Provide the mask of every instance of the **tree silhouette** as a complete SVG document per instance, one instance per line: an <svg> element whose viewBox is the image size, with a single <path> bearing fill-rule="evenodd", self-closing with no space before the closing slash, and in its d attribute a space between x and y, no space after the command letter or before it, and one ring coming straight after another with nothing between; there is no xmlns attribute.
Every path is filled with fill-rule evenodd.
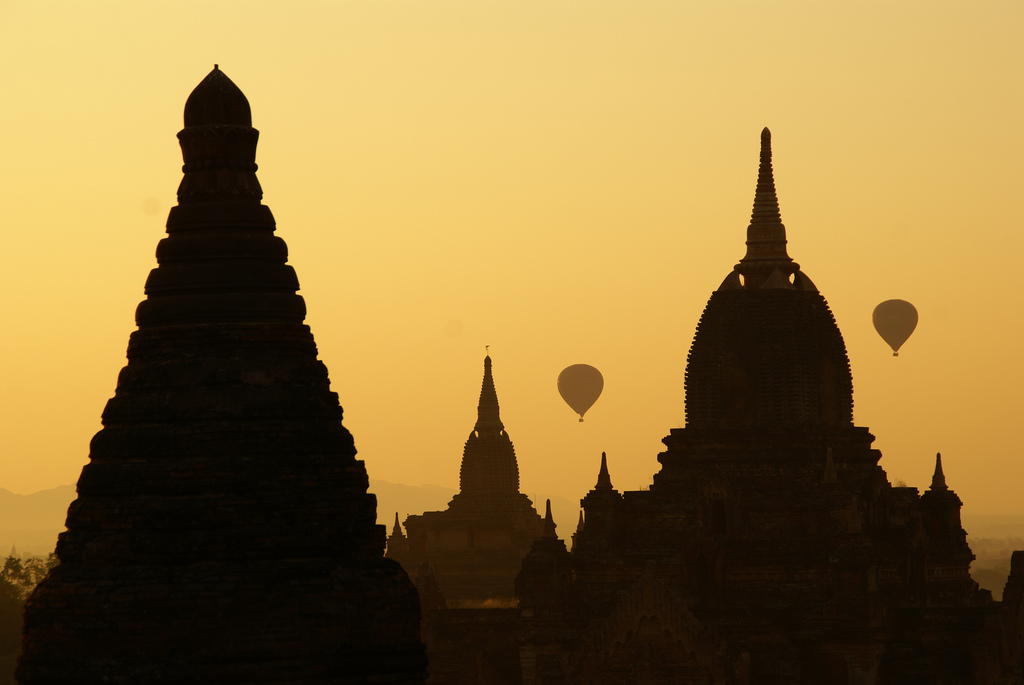
<svg viewBox="0 0 1024 685"><path fill-rule="evenodd" d="M37 557L29 557L24 560L14 556L8 556L0 573L0 685L14 684L14 671L22 637L22 613L25 601L36 586L58 562L55 554L51 553L47 558Z"/></svg>

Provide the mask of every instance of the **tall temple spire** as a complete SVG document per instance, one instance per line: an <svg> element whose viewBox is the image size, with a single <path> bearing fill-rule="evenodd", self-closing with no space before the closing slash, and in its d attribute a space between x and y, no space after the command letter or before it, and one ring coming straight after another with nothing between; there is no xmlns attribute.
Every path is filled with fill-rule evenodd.
<svg viewBox="0 0 1024 685"><path fill-rule="evenodd" d="M774 182L772 165L771 132L766 126L761 133L761 145L759 170L750 225L761 224L771 224L782 225L777 195Z"/></svg>
<svg viewBox="0 0 1024 685"><path fill-rule="evenodd" d="M393 526L392 536L404 537L404 535L400 524L398 511L395 516L394 528Z"/></svg>
<svg viewBox="0 0 1024 685"><path fill-rule="evenodd" d="M782 287L781 278L789 285L789 278L798 268L787 253L786 230L781 218L772 169L771 133L767 127L762 130L759 170L750 224L747 229L747 252L735 269L746 279L746 288L769 287ZM774 273L776 269L780 270L778 277Z"/></svg>
<svg viewBox="0 0 1024 685"><path fill-rule="evenodd" d="M488 354L484 361L484 372L478 408L478 418L474 430L480 433L502 431L504 427L500 419L498 402L492 374L492 362Z"/></svg>
<svg viewBox="0 0 1024 685"><path fill-rule="evenodd" d="M934 471L931 484L931 490L948 490L948 486L947 486L942 468L941 457L941 453L937 453Z"/></svg>
<svg viewBox="0 0 1024 685"><path fill-rule="evenodd" d="M492 496L496 494L519 495L519 473L514 448L499 415L499 406L492 373L492 363L489 355L484 358L484 372L478 407L478 418L465 446L460 473L460 494Z"/></svg>
<svg viewBox="0 0 1024 685"><path fill-rule="evenodd" d="M601 490L609 490L613 489L607 465L606 453L602 451L601 462L598 479L594 489Z"/></svg>
<svg viewBox="0 0 1024 685"><path fill-rule="evenodd" d="M550 499L546 499L546 512L542 529L542 538L557 538L556 529L556 525L553 519Z"/></svg>
<svg viewBox="0 0 1024 685"><path fill-rule="evenodd" d="M428 511L421 515L411 514L404 520L406 537L403 545L389 545L388 556L409 569L429 567L436 576L436 582L449 602L482 602L499 598L513 599L515 592L515 578L522 568L521 562L538 539L543 527L543 520L529 497L520 492L518 466L514 446L500 419L491 359L488 354L484 360L483 380L479 396L477 421L466 439L460 470L460 487L444 511ZM468 545L453 545L451 540L466 540ZM429 611L430 599L424 599L424 611Z"/></svg>

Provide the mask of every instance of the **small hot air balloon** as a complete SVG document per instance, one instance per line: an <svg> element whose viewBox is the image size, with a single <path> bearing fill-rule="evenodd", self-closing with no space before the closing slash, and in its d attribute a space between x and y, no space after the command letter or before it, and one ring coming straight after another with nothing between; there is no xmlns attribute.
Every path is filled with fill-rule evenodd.
<svg viewBox="0 0 1024 685"><path fill-rule="evenodd" d="M603 377L599 370L587 364L576 364L563 369L557 380L557 387L562 398L580 417L579 421L583 422L583 416L596 401L602 392L604 383Z"/></svg>
<svg viewBox="0 0 1024 685"><path fill-rule="evenodd" d="M918 313L916 309L911 303L897 299L883 301L874 309L872 317L874 326L877 332L893 350L893 356L898 356L898 351L915 329L918 321Z"/></svg>

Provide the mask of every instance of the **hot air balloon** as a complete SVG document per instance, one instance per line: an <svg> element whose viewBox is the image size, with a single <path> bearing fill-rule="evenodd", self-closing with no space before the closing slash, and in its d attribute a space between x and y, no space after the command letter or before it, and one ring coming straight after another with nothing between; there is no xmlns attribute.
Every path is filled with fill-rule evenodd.
<svg viewBox="0 0 1024 685"><path fill-rule="evenodd" d="M893 350L893 356L898 356L898 350L915 330L918 320L918 313L916 309L911 303L897 299L883 301L874 309L872 317L874 326L877 332Z"/></svg>
<svg viewBox="0 0 1024 685"><path fill-rule="evenodd" d="M603 377L599 370L587 364L576 364L563 369L557 380L557 387L562 398L580 417L579 421L583 422L583 416L596 401L602 392L604 383Z"/></svg>

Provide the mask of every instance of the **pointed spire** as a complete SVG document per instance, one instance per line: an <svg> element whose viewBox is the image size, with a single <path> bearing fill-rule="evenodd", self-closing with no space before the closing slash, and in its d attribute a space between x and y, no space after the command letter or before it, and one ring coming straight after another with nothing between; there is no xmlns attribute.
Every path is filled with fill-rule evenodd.
<svg viewBox="0 0 1024 685"><path fill-rule="evenodd" d="M582 533L584 529L585 523L583 510L581 509L579 516L576 532L576 534Z"/></svg>
<svg viewBox="0 0 1024 685"><path fill-rule="evenodd" d="M598 479L594 489L598 490L611 490L613 488L607 466L606 453L602 452L600 469Z"/></svg>
<svg viewBox="0 0 1024 685"><path fill-rule="evenodd" d="M478 407L478 418L474 430L480 433L502 431L504 427L499 415L499 406L493 379L491 358L487 355L484 361L484 372L480 397Z"/></svg>
<svg viewBox="0 0 1024 685"><path fill-rule="evenodd" d="M941 453L937 453L935 467L931 484L931 490L949 490L946 484L941 462Z"/></svg>
<svg viewBox="0 0 1024 685"><path fill-rule="evenodd" d="M542 528L542 538L557 538L556 529L556 525L553 520L550 499L546 499L546 512Z"/></svg>
<svg viewBox="0 0 1024 685"><path fill-rule="evenodd" d="M519 494L519 472L513 444L499 416L499 407L493 379L491 359L489 355L484 358L484 372L478 407L478 418L466 442L460 472L460 495L475 497L486 493L489 497L497 495L514 496Z"/></svg>
<svg viewBox="0 0 1024 685"><path fill-rule="evenodd" d="M781 218L773 175L772 163L771 134L770 130L766 127L761 131L761 145L759 170L751 219L751 224L759 224L768 223L781 225Z"/></svg>
<svg viewBox="0 0 1024 685"><path fill-rule="evenodd" d="M771 133L768 128L764 128L761 134L760 163L751 220L747 230L747 252L736 268L744 277L746 289L765 287L779 287L777 283L764 285L775 269L780 269L788 287L789 277L799 268L788 255L786 248L787 241L785 227L782 223L774 181L772 166Z"/></svg>
<svg viewBox="0 0 1024 685"><path fill-rule="evenodd" d="M399 520L399 515L396 511L394 525L392 533L392 537L404 537L404 536Z"/></svg>
<svg viewBox="0 0 1024 685"><path fill-rule="evenodd" d="M837 483L838 481L833 458L832 448L828 446L826 454L826 460L824 474L822 482L825 484L830 484Z"/></svg>

